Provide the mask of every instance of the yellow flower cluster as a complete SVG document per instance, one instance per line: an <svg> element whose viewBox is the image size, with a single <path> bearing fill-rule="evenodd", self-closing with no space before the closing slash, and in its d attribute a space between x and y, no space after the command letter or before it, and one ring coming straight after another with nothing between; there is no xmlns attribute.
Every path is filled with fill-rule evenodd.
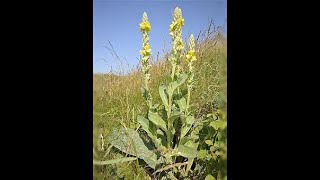
<svg viewBox="0 0 320 180"><path fill-rule="evenodd" d="M146 33L150 31L151 30L151 26L149 22L148 21L148 17L146 12L144 12L143 15L142 22L140 24L140 30L142 33Z"/></svg>
<svg viewBox="0 0 320 180"><path fill-rule="evenodd" d="M143 32L149 32L151 30L151 26L149 22L147 21L143 21L145 22L141 22L140 25L140 31Z"/></svg>
<svg viewBox="0 0 320 180"><path fill-rule="evenodd" d="M195 55L195 51L194 50L190 50L186 56L186 61L188 62L192 62L197 60Z"/></svg>
<svg viewBox="0 0 320 180"><path fill-rule="evenodd" d="M188 62L192 62L197 60L195 54L194 46L195 46L194 40L194 36L191 34L189 42L189 51L186 56L186 61Z"/></svg>
<svg viewBox="0 0 320 180"><path fill-rule="evenodd" d="M151 53L151 49L149 43L149 38L148 33L151 29L151 26L149 22L148 21L148 17L146 12L144 12L143 15L142 21L140 25L140 29L143 35L142 42L143 40L142 46L142 50L140 50L140 54L142 55L142 63L146 72L148 71L148 64Z"/></svg>
<svg viewBox="0 0 320 180"><path fill-rule="evenodd" d="M151 54L151 50L149 45L145 45L147 46L144 46L142 50L140 50L140 54L143 56L150 56Z"/></svg>
<svg viewBox="0 0 320 180"><path fill-rule="evenodd" d="M180 16L178 20L174 20L170 26L169 30L171 34L172 33L173 35L173 32L177 29L182 28L180 27L184 26L184 19L181 17Z"/></svg>
<svg viewBox="0 0 320 180"><path fill-rule="evenodd" d="M174 41L176 38L177 44L179 44L181 43L183 47L182 38L182 28L184 25L184 20L182 16L182 12L180 8L176 7L174 11L172 24L171 24L169 29L170 35Z"/></svg>
<svg viewBox="0 0 320 180"><path fill-rule="evenodd" d="M181 38L177 39L178 40L174 43L175 45L175 49L180 52L184 49L184 45L182 39L183 38Z"/></svg>

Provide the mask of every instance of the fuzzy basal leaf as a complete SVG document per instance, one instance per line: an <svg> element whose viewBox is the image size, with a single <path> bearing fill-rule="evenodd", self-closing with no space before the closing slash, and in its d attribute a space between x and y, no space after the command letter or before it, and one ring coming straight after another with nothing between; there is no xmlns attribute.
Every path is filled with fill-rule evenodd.
<svg viewBox="0 0 320 180"><path fill-rule="evenodd" d="M112 145L123 152L132 155L144 160L150 167L154 169L157 163L157 155L153 152L153 148L150 144L146 145L136 131L132 129L126 129L122 127L118 129L114 129L110 136L109 135L108 140L110 143Z"/></svg>
<svg viewBox="0 0 320 180"><path fill-rule="evenodd" d="M186 135L191 128L193 124L195 121L194 117L192 116L188 116L186 119L186 120L182 127L181 132L181 139Z"/></svg>

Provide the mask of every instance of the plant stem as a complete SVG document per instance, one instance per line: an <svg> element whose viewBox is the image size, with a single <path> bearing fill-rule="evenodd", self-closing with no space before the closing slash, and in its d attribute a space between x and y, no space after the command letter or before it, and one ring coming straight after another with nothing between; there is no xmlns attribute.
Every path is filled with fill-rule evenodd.
<svg viewBox="0 0 320 180"><path fill-rule="evenodd" d="M171 75L172 83L174 80L175 71L176 67L176 64L172 64L172 71Z"/></svg>
<svg viewBox="0 0 320 180"><path fill-rule="evenodd" d="M167 115L168 121L168 126L167 141L168 147L169 149L172 145L172 127L173 125L169 120L171 116L172 106L172 99L173 91L171 95L169 92L168 107ZM174 80L175 72L176 68L176 64L174 61L172 64L171 81L172 83Z"/></svg>
<svg viewBox="0 0 320 180"><path fill-rule="evenodd" d="M188 115L189 111L188 111L190 103L190 99L192 87L193 80L194 74L193 69L192 62L190 62L188 63L189 69L189 78L187 87L188 89L187 102L186 111L186 115Z"/></svg>
<svg viewBox="0 0 320 180"><path fill-rule="evenodd" d="M189 86L188 85L188 89L187 100L186 113L185 115L188 115L190 113L188 112L190 101L191 91L191 87Z"/></svg>
<svg viewBox="0 0 320 180"><path fill-rule="evenodd" d="M170 120L169 122L170 115L171 117L172 99L172 95L169 95L169 101L167 114L168 122L168 130L167 139L168 147L169 149L172 145L172 126L173 126L171 122Z"/></svg>
<svg viewBox="0 0 320 180"><path fill-rule="evenodd" d="M148 82L148 78L146 73L145 80L145 88L147 92L147 104L150 109L152 106L151 96L149 91Z"/></svg>

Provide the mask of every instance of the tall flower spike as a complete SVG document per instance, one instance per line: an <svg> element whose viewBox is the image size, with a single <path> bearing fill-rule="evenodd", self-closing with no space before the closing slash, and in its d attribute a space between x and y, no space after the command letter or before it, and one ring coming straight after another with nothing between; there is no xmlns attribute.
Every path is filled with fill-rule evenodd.
<svg viewBox="0 0 320 180"><path fill-rule="evenodd" d="M140 50L141 57L142 68L144 75L144 90L143 94L147 103L148 107L151 108L152 106L152 99L151 95L149 91L148 83L150 80L150 75L149 70L150 68L149 61L151 54L151 49L149 43L149 37L148 33L151 29L151 26L148 20L148 17L146 12L143 13L142 21L140 24L140 30L142 33L142 50Z"/></svg>
<svg viewBox="0 0 320 180"><path fill-rule="evenodd" d="M182 28L184 25L184 20L182 16L182 12L180 8L176 7L174 11L173 18L173 20L169 28L170 35L172 39L172 44L171 42L172 48L172 56L169 60L171 61L172 67L172 72L171 76L173 80L174 78L174 76L178 76L179 75L181 70L180 61L182 57L182 55L181 53L184 48L184 45L182 39Z"/></svg>
<svg viewBox="0 0 320 180"><path fill-rule="evenodd" d="M187 104L186 111L186 115L188 115L189 110L188 112L190 101L190 96L193 87L194 81L194 73L193 62L197 60L195 54L195 46L194 37L192 33L189 39L189 50L186 56L186 60L188 63L189 70L188 68L188 70L189 78L187 82L188 91Z"/></svg>

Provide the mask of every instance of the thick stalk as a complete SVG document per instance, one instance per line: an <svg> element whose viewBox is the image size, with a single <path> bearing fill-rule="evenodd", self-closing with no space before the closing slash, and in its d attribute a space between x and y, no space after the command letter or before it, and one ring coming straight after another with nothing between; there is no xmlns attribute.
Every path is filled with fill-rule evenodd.
<svg viewBox="0 0 320 180"><path fill-rule="evenodd" d="M189 113L189 108L190 100L191 92L191 88L188 84L188 90L187 94L188 92L187 96L187 100L186 113L185 115L188 115Z"/></svg>
<svg viewBox="0 0 320 180"><path fill-rule="evenodd" d="M168 131L167 138L168 148L172 147L172 142L173 136L172 131L173 123L169 120L171 116L172 106L172 99L173 91L171 95L169 92L168 107L167 115L168 123ZM174 82L174 78L176 69L176 62L175 59L172 63L171 81L172 82Z"/></svg>
<svg viewBox="0 0 320 180"><path fill-rule="evenodd" d="M172 95L169 95L169 102L167 115L168 121L168 131L167 138L168 148L172 147L172 130L173 122L172 124L171 120L169 120L171 115L172 101Z"/></svg>
<svg viewBox="0 0 320 180"><path fill-rule="evenodd" d="M190 62L188 63L189 69L189 73L190 73L187 87L188 91L187 94L188 92L187 96L187 100L186 111L186 115L190 114L189 113L190 98L191 94L192 87L193 77L193 71L192 62Z"/></svg>
<svg viewBox="0 0 320 180"><path fill-rule="evenodd" d="M148 82L149 80L146 74L145 79L145 89L147 92L147 104L150 109L152 106L151 96L149 91Z"/></svg>
<svg viewBox="0 0 320 180"><path fill-rule="evenodd" d="M171 75L172 83L174 81L174 77L175 73L176 65L174 62L172 65L172 71Z"/></svg>

